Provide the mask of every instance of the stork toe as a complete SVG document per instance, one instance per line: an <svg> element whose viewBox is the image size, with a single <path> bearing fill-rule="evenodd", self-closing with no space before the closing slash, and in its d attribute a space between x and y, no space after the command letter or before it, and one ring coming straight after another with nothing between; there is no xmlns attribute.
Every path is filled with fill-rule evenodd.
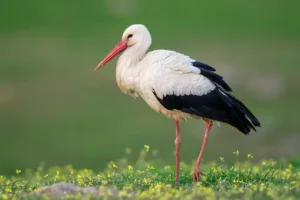
<svg viewBox="0 0 300 200"><path fill-rule="evenodd" d="M194 169L193 174L193 181L196 182L200 181L200 175L205 176L207 176L202 172L198 170L200 169Z"/></svg>

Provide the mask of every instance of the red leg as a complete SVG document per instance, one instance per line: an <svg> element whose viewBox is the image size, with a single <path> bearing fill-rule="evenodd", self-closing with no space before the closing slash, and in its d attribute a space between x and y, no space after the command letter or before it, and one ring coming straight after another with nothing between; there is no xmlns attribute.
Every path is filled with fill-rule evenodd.
<svg viewBox="0 0 300 200"><path fill-rule="evenodd" d="M198 158L194 167L193 178L194 181L199 181L199 174L204 175L203 173L199 171L200 164L203 156L206 145L206 141L207 142L210 131L213 125L213 122L211 121L205 121L206 123L206 128L202 144L200 152Z"/></svg>
<svg viewBox="0 0 300 200"><path fill-rule="evenodd" d="M178 120L174 120L175 127L176 133L176 137L174 143L175 141L176 155L176 171L175 184L178 185L179 183L179 176L180 160L180 148L181 140L180 131L179 122Z"/></svg>

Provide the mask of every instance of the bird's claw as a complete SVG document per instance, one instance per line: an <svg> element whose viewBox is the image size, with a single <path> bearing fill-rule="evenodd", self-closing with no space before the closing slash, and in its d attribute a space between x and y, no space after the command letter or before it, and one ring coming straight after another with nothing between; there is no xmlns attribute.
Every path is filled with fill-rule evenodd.
<svg viewBox="0 0 300 200"><path fill-rule="evenodd" d="M193 176L193 180L194 182L198 182L200 179L200 175L204 176L206 175L202 172L198 170L200 169L195 168L197 169L194 169Z"/></svg>

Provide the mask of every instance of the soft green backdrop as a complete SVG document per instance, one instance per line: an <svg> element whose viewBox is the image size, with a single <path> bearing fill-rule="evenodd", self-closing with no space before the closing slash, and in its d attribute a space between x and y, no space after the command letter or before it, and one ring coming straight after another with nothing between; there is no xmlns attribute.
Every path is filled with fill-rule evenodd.
<svg viewBox="0 0 300 200"><path fill-rule="evenodd" d="M152 49L164 48L179 51L214 66L234 90L234 94L242 100L258 117L262 123L262 128L248 136L237 133L226 126L214 126L205 154L204 161L217 160L221 156L230 159L233 151L239 149L242 154L252 153L256 159L269 158L280 158L284 156L297 156L300 149L300 136L298 125L300 92L299 87L300 47L299 2L278 0L252 1L185 1L181 0L165 1L112 0L92 1L0 1L0 132L0 174L14 174L16 168L36 167L41 162L50 165L72 164L76 167L100 170L110 161L123 156L126 146L133 149L132 163L136 161L140 149L146 144L159 151L159 157L164 164L174 164L174 131L173 122L165 117L152 111L142 100L136 100L121 93L117 87L115 80L115 69L116 59L99 71L93 72L94 68L119 40L126 27L134 23L143 23L149 28L153 39ZM193 120L182 124L182 160L190 163L197 157L202 139L204 128L202 121Z"/></svg>

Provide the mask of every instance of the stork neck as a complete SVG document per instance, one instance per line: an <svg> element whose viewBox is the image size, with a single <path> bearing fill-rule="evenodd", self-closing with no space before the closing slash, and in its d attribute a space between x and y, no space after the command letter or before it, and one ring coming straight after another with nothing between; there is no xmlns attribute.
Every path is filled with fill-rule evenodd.
<svg viewBox="0 0 300 200"><path fill-rule="evenodd" d="M126 49L121 56L120 58L124 63L125 59L127 64L129 68L129 66L133 66L135 65L143 58L147 51L149 46L137 45L139 44L132 46Z"/></svg>
<svg viewBox="0 0 300 200"><path fill-rule="evenodd" d="M142 48L138 45L134 45L126 49L123 53L118 60L116 70L116 77L117 83L122 92L136 97L138 96L137 92L138 88L137 80L138 81L139 74L142 69L139 63L143 58L144 57L147 50L147 48Z"/></svg>

